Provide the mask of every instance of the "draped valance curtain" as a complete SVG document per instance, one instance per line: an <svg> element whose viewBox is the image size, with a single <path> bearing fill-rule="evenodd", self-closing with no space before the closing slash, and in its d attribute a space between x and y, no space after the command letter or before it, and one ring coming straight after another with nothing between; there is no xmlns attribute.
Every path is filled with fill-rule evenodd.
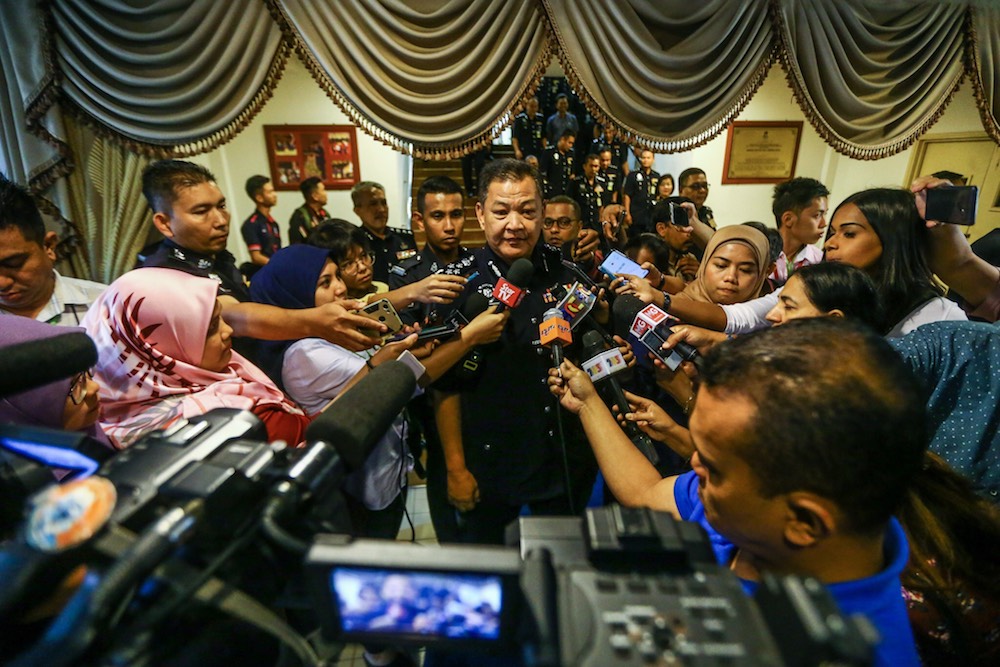
<svg viewBox="0 0 1000 667"><path fill-rule="evenodd" d="M336 104L366 131L402 151L422 157L447 157L466 153L488 142L507 124L554 54L592 113L636 142L667 152L687 150L717 136L752 97L775 59L780 62L805 115L831 147L854 158L875 159L904 150L939 117L964 76L970 76L987 132L1000 141L1000 11L990 3L882 0L619 0L234 0L226 3L209 0L42 0L39 5L5 3L4 14L18 14L19 21L4 21L7 48L0 47L4 76L13 106L7 119L23 118L36 139L22 139L32 179L38 179L66 153L66 145L51 130L50 110L59 104L104 136L146 156L188 155L213 149L243 129L272 93L290 52L295 51ZM49 142L50 156L38 156L37 137ZM34 25L26 25L24 15L34 13Z"/></svg>
<svg viewBox="0 0 1000 667"><path fill-rule="evenodd" d="M780 62L803 112L822 137L837 150L856 159L876 159L904 150L939 117L965 75L970 78L987 133L1000 142L1000 9L983 0L952 1L868 0L519 0L201 0L40 0L36 3L0 3L0 83L7 91L6 107L0 124L1 168L40 191L73 169L61 114L68 111L98 136L144 157L189 155L214 149L244 128L273 92L288 57L294 50L335 103L363 129L395 148L419 157L444 158L465 154L490 141L507 125L554 55L592 114L636 142L667 152L688 150L718 135L751 98L774 62Z"/></svg>

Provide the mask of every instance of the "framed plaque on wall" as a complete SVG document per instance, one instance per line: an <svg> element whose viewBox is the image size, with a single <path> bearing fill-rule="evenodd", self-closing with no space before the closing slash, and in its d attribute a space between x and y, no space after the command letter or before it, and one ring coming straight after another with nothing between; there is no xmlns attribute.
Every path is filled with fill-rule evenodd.
<svg viewBox="0 0 1000 667"><path fill-rule="evenodd" d="M360 181L356 135L356 127L349 125L264 125L264 131L272 182L275 190L297 190L302 180L315 176L322 179L326 189L349 189Z"/></svg>
<svg viewBox="0 0 1000 667"><path fill-rule="evenodd" d="M728 128L724 168L722 178L722 184L750 184L779 183L794 177L803 125L803 121L771 122L747 121L734 121Z"/></svg>

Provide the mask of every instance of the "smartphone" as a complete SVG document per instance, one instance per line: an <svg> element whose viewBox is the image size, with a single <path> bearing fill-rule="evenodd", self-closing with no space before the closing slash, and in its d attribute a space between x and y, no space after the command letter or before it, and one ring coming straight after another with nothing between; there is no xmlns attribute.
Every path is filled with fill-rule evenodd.
<svg viewBox="0 0 1000 667"><path fill-rule="evenodd" d="M367 305L359 311L359 314L377 321L386 325L390 333L395 333L402 329L403 325L398 315L390 302L386 299L381 299Z"/></svg>
<svg viewBox="0 0 1000 667"><path fill-rule="evenodd" d="M669 202L670 216L670 224L680 227L688 227L690 223L687 210L681 205L673 202Z"/></svg>
<svg viewBox="0 0 1000 667"><path fill-rule="evenodd" d="M975 223L977 205L978 201L978 186L957 186L955 187L940 187L927 190L926 195L926 210L925 219L939 222L969 226Z"/></svg>
<svg viewBox="0 0 1000 667"><path fill-rule="evenodd" d="M619 274L628 274L640 277L645 277L648 271L619 251L613 249L599 268L604 273L613 279Z"/></svg>
<svg viewBox="0 0 1000 667"><path fill-rule="evenodd" d="M443 339L451 336L458 332L461 328L461 324L456 321L449 321L441 324L429 326L423 328L417 332L417 341L419 342L431 339ZM398 333L390 339L390 342L394 342L402 340L412 334Z"/></svg>

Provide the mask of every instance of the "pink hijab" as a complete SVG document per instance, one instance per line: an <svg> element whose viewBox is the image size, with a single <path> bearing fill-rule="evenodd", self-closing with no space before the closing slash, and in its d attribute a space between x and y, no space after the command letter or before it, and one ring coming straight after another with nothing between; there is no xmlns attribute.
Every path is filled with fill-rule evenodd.
<svg viewBox="0 0 1000 667"><path fill-rule="evenodd" d="M274 404L293 414L302 414L264 373L235 351L227 368L220 373L197 367L203 355L208 328L216 301L217 282L166 268L142 268L125 274L113 283L90 309L82 324L97 346L99 357L94 376L101 387L102 426L117 448L127 447L145 432L167 426L181 418L197 416L217 407L225 407L249 410L259 405Z"/></svg>

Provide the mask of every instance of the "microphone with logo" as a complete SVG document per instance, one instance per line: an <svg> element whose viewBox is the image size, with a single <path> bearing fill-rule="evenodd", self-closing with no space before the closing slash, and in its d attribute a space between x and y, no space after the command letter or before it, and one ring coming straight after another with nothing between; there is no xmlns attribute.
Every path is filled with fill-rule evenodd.
<svg viewBox="0 0 1000 667"><path fill-rule="evenodd" d="M558 369L563 361L563 347L572 344L572 336L569 324L563 316L562 312L558 307L548 309L544 314L539 329L540 344L550 349L553 366Z"/></svg>
<svg viewBox="0 0 1000 667"><path fill-rule="evenodd" d="M505 277L499 278L493 289L493 298L500 302L497 308L497 312L501 312L507 308L515 308L519 305L525 294L525 287L532 277L534 272L534 267L527 258L519 258L512 263Z"/></svg>
<svg viewBox="0 0 1000 667"><path fill-rule="evenodd" d="M630 411L629 404L615 374L628 367L620 351L614 347L607 349L601 335L595 331L589 331L584 334L582 341L584 357L588 360L583 362L582 367L598 387L605 390L604 396L607 403L607 394L610 393L612 401L623 415ZM638 429L634 423L625 421L623 429L640 452L655 466L659 461L659 457L649 437Z"/></svg>
<svg viewBox="0 0 1000 667"><path fill-rule="evenodd" d="M691 361L697 366L702 359L695 347L682 341L675 344L672 349L664 350L662 346L672 333L670 327L680 322L654 304L646 304L636 297L629 295L621 295L616 300L612 309L616 323L621 323L629 328L629 332L634 336L655 356L659 359L671 370L676 370L683 361Z"/></svg>

